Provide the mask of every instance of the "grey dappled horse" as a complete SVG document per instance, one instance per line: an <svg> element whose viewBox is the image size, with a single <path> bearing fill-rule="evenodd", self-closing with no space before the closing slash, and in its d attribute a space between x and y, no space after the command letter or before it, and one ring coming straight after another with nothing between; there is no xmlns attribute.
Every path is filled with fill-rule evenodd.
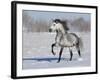
<svg viewBox="0 0 100 80"><path fill-rule="evenodd" d="M64 48L67 47L65 48L69 48L70 56L70 61L71 61L73 56L72 47L76 47L76 49L81 60L80 44L82 44L82 40L74 33L68 33L69 28L66 26L66 21L61 21L60 19L56 19L54 20L53 21L53 22L49 30L49 32L56 32L55 43L51 44L53 45L51 46L53 55L55 55L55 53L53 49L55 46L60 46L61 48L59 53L59 57L58 62L60 62L62 53Z"/></svg>

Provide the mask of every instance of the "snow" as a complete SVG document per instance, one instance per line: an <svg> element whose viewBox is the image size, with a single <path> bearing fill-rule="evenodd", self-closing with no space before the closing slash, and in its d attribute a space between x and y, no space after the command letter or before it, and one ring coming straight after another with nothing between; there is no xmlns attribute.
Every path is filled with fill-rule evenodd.
<svg viewBox="0 0 100 80"><path fill-rule="evenodd" d="M84 46L84 48L81 52L82 54L82 58L80 59L78 55L76 50L74 48L73 51L73 55L74 53L72 61L69 60L70 56L69 50L66 48L64 48L64 50L62 54L62 58L60 62L61 63L57 63L58 58L59 54L58 55L60 48L61 47L55 47L54 50L56 54L55 57L51 52L51 44L55 42L55 33L41 32L36 33L35 31L35 33L29 32L23 32L23 60L22 58L23 62L22 64L23 69L34 69L53 68L68 67L79 67L90 66L91 55L90 48L91 50L90 43L91 43L90 36L90 32L75 32L78 36L82 38Z"/></svg>

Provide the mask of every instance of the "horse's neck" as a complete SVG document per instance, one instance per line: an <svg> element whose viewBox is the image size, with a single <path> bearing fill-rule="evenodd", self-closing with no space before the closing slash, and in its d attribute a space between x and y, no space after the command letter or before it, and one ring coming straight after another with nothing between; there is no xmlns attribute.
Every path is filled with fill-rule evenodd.
<svg viewBox="0 0 100 80"><path fill-rule="evenodd" d="M60 31L58 32L57 33L57 37L59 35L63 36L69 34L67 31L62 31L64 32Z"/></svg>
<svg viewBox="0 0 100 80"><path fill-rule="evenodd" d="M60 32L57 32L56 36L55 41L58 42L64 37L66 33L63 34L63 33L59 31Z"/></svg>
<svg viewBox="0 0 100 80"><path fill-rule="evenodd" d="M60 39L62 35L61 32L57 32L56 34L55 41L58 42L59 42Z"/></svg>
<svg viewBox="0 0 100 80"><path fill-rule="evenodd" d="M57 32L56 36L55 41L58 41L62 39L63 37L63 39L67 39L67 35L70 33L66 32L64 34L61 32Z"/></svg>

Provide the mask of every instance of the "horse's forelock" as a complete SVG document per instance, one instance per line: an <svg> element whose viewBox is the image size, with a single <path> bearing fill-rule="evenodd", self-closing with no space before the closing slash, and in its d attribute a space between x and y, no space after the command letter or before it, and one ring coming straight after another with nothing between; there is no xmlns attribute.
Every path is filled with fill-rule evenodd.
<svg viewBox="0 0 100 80"><path fill-rule="evenodd" d="M56 23L61 23L61 20L60 19L56 19L52 21Z"/></svg>

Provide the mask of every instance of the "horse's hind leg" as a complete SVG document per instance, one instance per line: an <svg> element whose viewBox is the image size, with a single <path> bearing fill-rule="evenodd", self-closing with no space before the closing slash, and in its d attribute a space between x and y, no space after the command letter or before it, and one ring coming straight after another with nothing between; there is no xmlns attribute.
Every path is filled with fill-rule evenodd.
<svg viewBox="0 0 100 80"><path fill-rule="evenodd" d="M79 57L81 57L81 55L79 45L76 45L76 47Z"/></svg>
<svg viewBox="0 0 100 80"><path fill-rule="evenodd" d="M70 62L72 60L73 54L71 49L69 47L70 55Z"/></svg>
<svg viewBox="0 0 100 80"><path fill-rule="evenodd" d="M61 47L59 55L59 58L57 63L59 63L60 62L63 49L63 47Z"/></svg>
<svg viewBox="0 0 100 80"><path fill-rule="evenodd" d="M79 45L76 46L79 56L78 61L82 61L81 53L80 50Z"/></svg>
<svg viewBox="0 0 100 80"><path fill-rule="evenodd" d="M52 46L51 45L53 55L55 55L55 53L53 49L56 44L57 43L53 43Z"/></svg>

